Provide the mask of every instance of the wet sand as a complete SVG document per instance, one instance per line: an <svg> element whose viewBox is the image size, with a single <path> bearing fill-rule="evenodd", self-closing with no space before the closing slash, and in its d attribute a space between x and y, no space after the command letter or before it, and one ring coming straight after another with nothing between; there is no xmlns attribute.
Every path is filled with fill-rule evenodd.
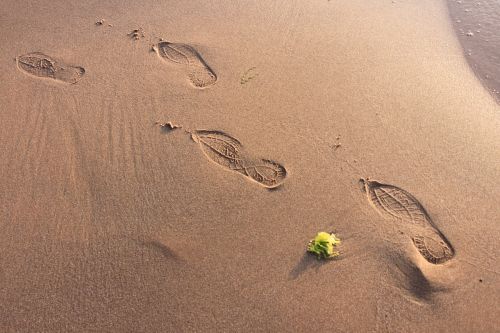
<svg viewBox="0 0 500 333"><path fill-rule="evenodd" d="M500 135L499 107L468 66L445 3L432 0L386 1L197 1L44 1L6 0L0 10L4 30L0 36L0 125L0 331L5 332L312 332L494 332L500 325L497 313L500 285L499 257ZM306 243L319 231L334 231L342 241L339 260L323 262L305 254Z"/></svg>
<svg viewBox="0 0 500 333"><path fill-rule="evenodd" d="M494 98L500 103L500 2L493 0L480 1L464 0L448 0L450 15L456 29L460 41L467 59L471 67L478 76L484 85L491 93Z"/></svg>

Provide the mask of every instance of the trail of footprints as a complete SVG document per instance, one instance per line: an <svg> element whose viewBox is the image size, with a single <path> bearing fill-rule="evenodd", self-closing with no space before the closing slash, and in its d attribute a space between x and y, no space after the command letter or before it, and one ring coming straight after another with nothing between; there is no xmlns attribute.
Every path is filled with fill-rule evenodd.
<svg viewBox="0 0 500 333"><path fill-rule="evenodd" d="M409 230L414 245L418 251L429 263L436 264L442 264L454 257L454 249L445 237L434 224L432 220L420 202L412 195L406 191L398 187L392 185L384 184L366 179L361 179L364 183L364 188L369 202L382 216L406 223L402 226Z"/></svg>
<svg viewBox="0 0 500 333"><path fill-rule="evenodd" d="M198 51L191 46L186 44L163 41L157 44L153 48L162 59L169 62L182 65L186 68L188 77L191 83L197 88L206 88L215 84L217 80L217 76L213 70L209 67ZM79 81L85 73L84 67L68 65L64 61L58 60L39 52L33 52L16 57L17 66L20 70L26 73L37 77L48 78L67 83L73 84ZM137 40L145 35L142 29L137 29L128 35Z"/></svg>
<svg viewBox="0 0 500 333"><path fill-rule="evenodd" d="M395 186L381 183L363 178L364 188L369 202L383 217L403 222L410 233L413 244L418 251L430 264L443 264L454 257L454 249L445 237L438 229L420 202L408 192ZM268 159L256 158L245 152L241 143L235 138L221 131L213 130L197 130L190 133L192 138L199 146L206 157L224 169L238 173L266 188L275 188L282 185L288 173L283 165ZM189 45L185 44L162 41L155 45L154 49L163 60L181 65L186 68L188 78L196 88L205 88L215 84L217 80L217 76L195 49ZM46 78L70 84L76 83L85 75L84 67L70 65L66 63L39 52L33 52L16 57L17 66L20 70L35 77Z"/></svg>
<svg viewBox="0 0 500 333"><path fill-rule="evenodd" d="M237 172L250 179L267 188L275 188L281 185L286 177L287 173L285 167L273 161L266 159L254 158L244 152L243 147L238 140L223 132L211 130L197 130L191 133L192 139L199 144L200 148L207 158L226 169Z"/></svg>

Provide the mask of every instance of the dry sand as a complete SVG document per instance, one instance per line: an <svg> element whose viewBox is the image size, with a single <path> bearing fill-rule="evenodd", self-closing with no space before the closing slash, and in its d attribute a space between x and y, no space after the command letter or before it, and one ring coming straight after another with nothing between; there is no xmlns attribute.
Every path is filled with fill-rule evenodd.
<svg viewBox="0 0 500 333"><path fill-rule="evenodd" d="M500 266L498 240L500 236L500 107L469 68L453 28L445 1L425 0L333 1L126 1L4 0L1 8L0 109L0 332L199 332L226 331L311 332L494 332L499 330ZM340 259L323 263L303 253L308 240L321 230L333 230L343 240ZM431 246L439 263L431 263L416 249Z"/></svg>

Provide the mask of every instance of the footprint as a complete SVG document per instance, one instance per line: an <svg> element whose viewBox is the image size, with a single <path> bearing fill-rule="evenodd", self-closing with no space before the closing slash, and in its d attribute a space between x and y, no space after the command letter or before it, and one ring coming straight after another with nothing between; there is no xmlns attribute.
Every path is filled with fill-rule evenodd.
<svg viewBox="0 0 500 333"><path fill-rule="evenodd" d="M49 78L71 84L78 82L85 73L85 69L81 67L68 65L61 61L56 60L42 53L35 52L19 56L16 60L19 69L31 75L44 78Z"/></svg>
<svg viewBox="0 0 500 333"><path fill-rule="evenodd" d="M159 56L163 59L186 66L188 70L188 77L193 85L198 88L205 88L216 83L217 77L213 71L205 62L199 53L192 47L186 44L174 43L164 41L159 43L158 42L156 50Z"/></svg>
<svg viewBox="0 0 500 333"><path fill-rule="evenodd" d="M201 149L207 158L227 169L238 172L267 188L275 188L282 184L287 174L286 169L281 165L273 161L265 159L253 159L248 157L244 154L242 145L238 140L223 132L210 130L198 130L191 133L192 139L199 144Z"/></svg>
<svg viewBox="0 0 500 333"><path fill-rule="evenodd" d="M437 229L429 215L421 204L413 195L402 189L392 185L384 184L366 179L362 179L368 200L373 206L382 216L408 222L407 227L411 230L413 244L421 255L429 262L433 264L442 264L449 260L454 256L454 252L453 248L442 233Z"/></svg>

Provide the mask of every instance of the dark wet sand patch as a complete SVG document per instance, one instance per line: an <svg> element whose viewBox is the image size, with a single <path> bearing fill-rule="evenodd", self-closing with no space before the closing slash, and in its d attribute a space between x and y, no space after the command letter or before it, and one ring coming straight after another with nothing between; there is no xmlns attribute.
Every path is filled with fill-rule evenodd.
<svg viewBox="0 0 500 333"><path fill-rule="evenodd" d="M500 105L500 2L497 0L484 0L480 1L466 0L448 0L448 5L452 21L468 62L472 69L495 99Z"/></svg>

